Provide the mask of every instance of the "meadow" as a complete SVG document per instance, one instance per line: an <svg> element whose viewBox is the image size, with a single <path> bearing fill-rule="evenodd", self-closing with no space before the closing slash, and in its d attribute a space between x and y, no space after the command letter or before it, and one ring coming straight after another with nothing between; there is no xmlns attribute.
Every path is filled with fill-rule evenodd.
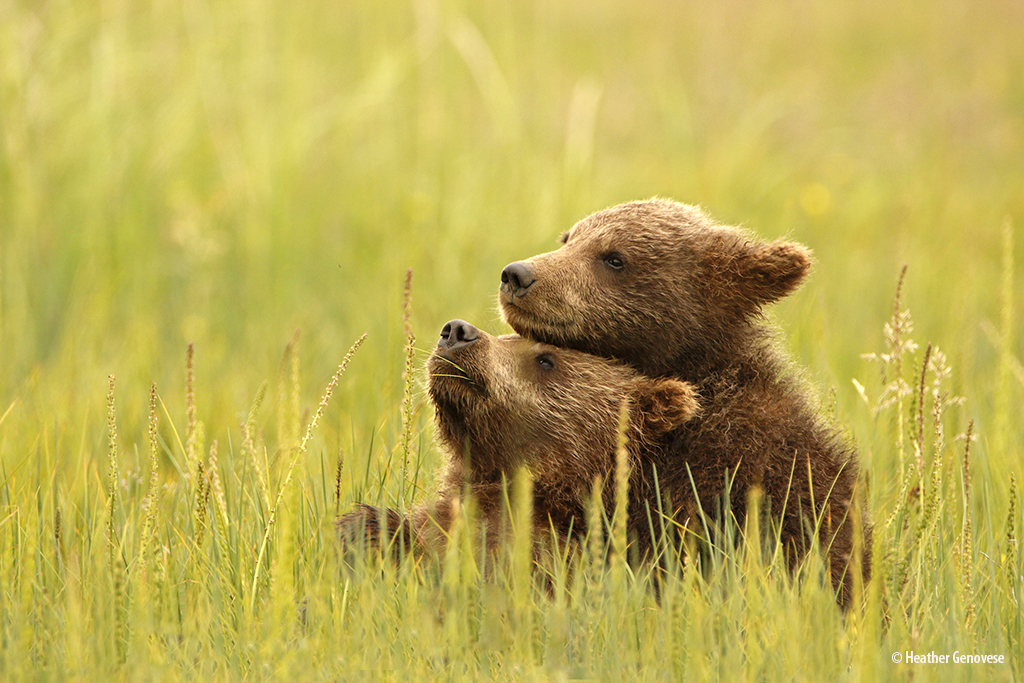
<svg viewBox="0 0 1024 683"><path fill-rule="evenodd" d="M1018 543L1022 530L1024 335L1020 334L1024 249L1024 6L1014 0L619 2L284 2L280 0L103 0L95 2L0 0L0 681L322 680L810 680L1021 680L1024 676L1024 565ZM585 215L615 203L657 195L701 205L720 221L807 244L818 260L809 283L770 311L784 346L830 415L857 444L874 532L875 573L861 592L863 606L843 615L820 580L821 562L814 556L791 578L772 549L768 521L735 530L756 540L678 568L654 595L650 572L594 550L542 585L532 581L521 542L495 576L483 576L466 524L440 560L340 567L332 521L357 501L403 508L429 497L438 462L423 367L443 323L460 317L492 333L506 332L495 307L500 271L509 262L555 248L559 234ZM1002 657L997 663L952 663L953 653ZM905 661L908 653L950 656L944 663Z"/></svg>

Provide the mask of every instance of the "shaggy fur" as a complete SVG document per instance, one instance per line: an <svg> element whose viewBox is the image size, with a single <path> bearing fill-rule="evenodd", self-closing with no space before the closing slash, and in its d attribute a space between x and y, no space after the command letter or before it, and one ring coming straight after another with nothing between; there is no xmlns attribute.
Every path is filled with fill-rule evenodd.
<svg viewBox="0 0 1024 683"><path fill-rule="evenodd" d="M399 541L392 546L437 551L443 548L455 504L467 487L473 494L491 546L499 542L503 527L503 485L518 467L527 467L534 481L533 511L537 536L550 537L552 528L563 542L586 531L585 505L590 498L595 477L612 482L622 405L629 407L628 452L635 479L630 490L643 491L640 462L648 458L663 434L690 419L698 409L692 386L674 378L649 378L618 362L513 336L493 337L461 321L450 322L429 364L429 395L434 406L439 440L446 456L436 500L414 509L409 517L363 505L338 521L343 542L364 537L372 544L379 544L381 530ZM637 527L648 521L633 515ZM607 495L604 503L611 511L612 497Z"/></svg>
<svg viewBox="0 0 1024 683"><path fill-rule="evenodd" d="M731 479L731 507L742 524L749 487L760 486L768 498L792 567L809 550L815 520L820 520L819 542L828 552L833 583L844 606L851 598L852 576L847 570L852 550L854 527L849 508L857 482L857 464L851 445L818 417L806 391L781 356L761 315L762 307L796 290L811 266L811 255L803 245L785 241L765 242L740 229L719 225L697 208L665 200L655 199L616 206L585 218L562 236L562 248L505 267L499 298L502 315L518 334L547 343L621 360L650 377L681 379L696 386L702 413L674 430L642 463L674 501L680 525L693 520L693 503L698 500L704 511L714 514L727 476ZM865 580L870 574L870 556L866 552L860 562ZM864 519L865 547L870 548L868 526Z"/></svg>

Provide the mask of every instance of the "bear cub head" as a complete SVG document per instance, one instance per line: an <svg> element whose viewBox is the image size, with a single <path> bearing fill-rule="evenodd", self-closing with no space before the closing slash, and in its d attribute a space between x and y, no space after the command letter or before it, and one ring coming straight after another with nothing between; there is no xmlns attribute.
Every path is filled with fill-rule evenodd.
<svg viewBox="0 0 1024 683"><path fill-rule="evenodd" d="M495 483L518 467L527 467L539 485L582 503L590 492L596 474L607 479L613 465L624 404L629 412L627 432L630 455L637 458L645 447L698 413L697 399L691 384L674 379L648 378L619 362L526 339L515 335L494 337L463 321L455 319L444 326L439 343L428 364L430 398L435 408L439 439L450 459L449 466L469 467L460 474L470 483Z"/></svg>
<svg viewBox="0 0 1024 683"><path fill-rule="evenodd" d="M698 208L659 198L619 205L588 216L562 235L560 249L505 266L498 300L503 318L520 335L552 344L621 360L652 376L677 374L688 365L713 366L740 353L763 306L791 293L800 285L811 265L810 251L800 244L782 241L764 242L739 229L717 224Z"/></svg>

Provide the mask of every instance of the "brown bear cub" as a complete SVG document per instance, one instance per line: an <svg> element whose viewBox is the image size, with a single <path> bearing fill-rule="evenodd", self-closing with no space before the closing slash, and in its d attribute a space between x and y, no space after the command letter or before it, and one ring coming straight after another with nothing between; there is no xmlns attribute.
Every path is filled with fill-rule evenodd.
<svg viewBox="0 0 1024 683"><path fill-rule="evenodd" d="M677 378L695 386L702 411L664 437L663 446L642 463L651 479L655 466L662 491L670 494L678 523L694 525L694 503L714 515L727 478L731 481L730 507L742 525L749 488L759 485L768 500L791 567L808 551L816 527L841 604L848 605L852 595L851 559L856 531L851 506L859 473L851 444L818 417L808 393L777 349L770 327L763 320L762 307L796 290L810 268L811 256L805 246L787 241L765 242L742 230L717 224L698 208L660 199L621 204L585 218L561 237L561 248L505 267L499 297L503 317L519 335L546 343L623 361L650 378ZM864 579L870 575L870 554L865 551L858 560ZM870 548L866 517L861 517L865 549Z"/></svg>
<svg viewBox="0 0 1024 683"><path fill-rule="evenodd" d="M349 543L364 538L377 545L383 530L392 549L439 551L443 547L455 503L467 488L474 494L489 547L496 545L504 525L504 482L511 481L516 468L525 467L532 474L535 535L550 539L553 529L563 543L586 532L586 509L596 477L612 482L622 408L628 408L627 449L633 476L630 491L642 496L654 494L640 478L645 469L637 465L657 449L661 436L689 420L698 410L692 386L673 378L648 378L621 363L564 348L558 348L513 335L494 337L459 319L445 324L437 347L428 364L430 398L435 408L438 436L446 456L436 500L415 508L409 516L364 505L337 522L342 540ZM630 515L635 525L648 524L646 518Z"/></svg>

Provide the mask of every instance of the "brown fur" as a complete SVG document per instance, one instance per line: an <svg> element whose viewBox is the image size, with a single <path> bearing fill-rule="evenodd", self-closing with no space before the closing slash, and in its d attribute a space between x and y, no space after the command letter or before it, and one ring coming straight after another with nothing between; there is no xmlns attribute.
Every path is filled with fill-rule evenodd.
<svg viewBox="0 0 1024 683"><path fill-rule="evenodd" d="M761 315L761 308L798 288L811 266L811 255L803 245L785 241L765 242L740 229L719 225L695 207L659 199L619 205L584 218L563 236L564 247L505 268L518 270L528 287L515 280L503 283L499 300L503 317L521 336L624 361L648 376L678 378L695 385L702 408L699 416L674 430L661 448L642 464L652 471L656 468L662 489L670 494L682 523L692 516L693 490L705 512L714 512L727 475L734 478L731 490L732 509L742 524L748 489L759 485L768 497L793 567L810 547L809 525L821 519L819 541L828 554L833 582L844 605L851 598L852 576L847 570L853 546L854 525L849 510L858 479L855 455L847 441L818 418L805 389L782 358ZM870 554L863 554L861 565L865 579L870 574Z"/></svg>
<svg viewBox="0 0 1024 683"><path fill-rule="evenodd" d="M596 476L611 482L623 402L629 408L628 453L636 477L644 471L635 464L646 458L663 433L684 423L698 411L692 386L678 380L648 378L618 362L513 336L494 337L472 328L477 338L452 349L443 339L429 362L429 394L435 408L438 436L446 456L436 500L415 508L407 519L392 511L363 506L339 520L339 530L344 541L364 536L370 543L378 543L383 529L398 547L438 551L443 547L454 507L467 486L473 494L490 543L496 545L503 527L503 487L518 467L527 467L534 481L533 516L538 535L550 537L552 528L563 542L586 531L585 508Z"/></svg>

